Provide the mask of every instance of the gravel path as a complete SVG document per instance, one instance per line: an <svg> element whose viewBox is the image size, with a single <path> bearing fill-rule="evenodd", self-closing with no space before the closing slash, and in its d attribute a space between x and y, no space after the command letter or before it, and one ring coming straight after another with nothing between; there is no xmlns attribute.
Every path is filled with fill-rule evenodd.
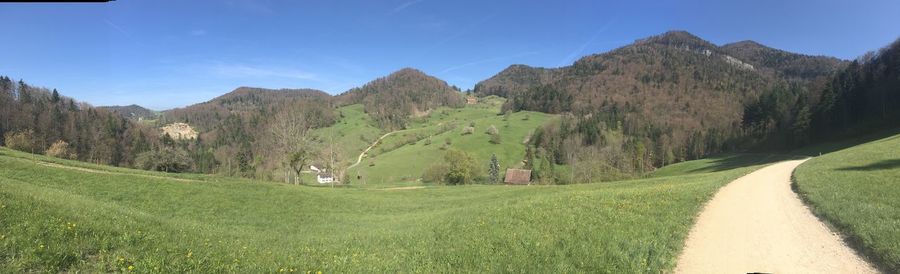
<svg viewBox="0 0 900 274"><path fill-rule="evenodd" d="M841 238L815 217L792 190L790 182L792 171L806 160L797 160L777 163L761 169L740 178L723 187L705 207L699 216L687 239L685 248L679 258L675 273L747 273L752 272L775 273L878 273L875 269L844 244Z"/></svg>

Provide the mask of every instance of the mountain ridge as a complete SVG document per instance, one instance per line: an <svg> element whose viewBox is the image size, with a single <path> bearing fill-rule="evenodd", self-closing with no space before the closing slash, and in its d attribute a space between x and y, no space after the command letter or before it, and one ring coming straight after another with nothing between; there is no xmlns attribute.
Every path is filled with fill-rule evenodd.
<svg viewBox="0 0 900 274"><path fill-rule="evenodd" d="M137 119L145 119L157 117L158 111L151 110L136 104L130 104L132 105L120 106L98 106L97 108L101 109L105 109L111 111L120 115L126 118Z"/></svg>

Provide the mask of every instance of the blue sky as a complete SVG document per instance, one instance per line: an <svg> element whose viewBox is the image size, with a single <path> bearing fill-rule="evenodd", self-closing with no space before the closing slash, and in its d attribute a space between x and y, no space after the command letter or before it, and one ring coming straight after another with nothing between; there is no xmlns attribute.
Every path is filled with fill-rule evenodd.
<svg viewBox="0 0 900 274"><path fill-rule="evenodd" d="M63 94L95 105L138 104L159 110L202 102L241 86L276 88L317 88L335 95L404 67L414 67L465 89L513 64L552 67L565 66L585 55L607 51L642 38L675 29L686 30L719 45L746 39L789 51L850 59L879 48L900 37L900 1L462 1L410 0L382 1L154 0L121 0L105 4L0 4L0 53L0 74L41 86L58 89Z"/></svg>

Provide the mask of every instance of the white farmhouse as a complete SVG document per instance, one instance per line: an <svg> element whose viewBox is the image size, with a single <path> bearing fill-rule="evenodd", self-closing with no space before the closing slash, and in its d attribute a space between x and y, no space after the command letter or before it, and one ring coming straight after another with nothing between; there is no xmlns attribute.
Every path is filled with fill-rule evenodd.
<svg viewBox="0 0 900 274"><path fill-rule="evenodd" d="M318 183L322 184L326 184L333 183L335 182L333 173L322 172L317 173L317 179Z"/></svg>

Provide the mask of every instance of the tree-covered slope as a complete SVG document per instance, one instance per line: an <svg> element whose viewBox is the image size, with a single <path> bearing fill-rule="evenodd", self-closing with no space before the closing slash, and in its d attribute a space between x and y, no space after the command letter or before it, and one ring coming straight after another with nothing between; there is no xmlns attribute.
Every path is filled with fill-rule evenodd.
<svg viewBox="0 0 900 274"><path fill-rule="evenodd" d="M444 81L412 68L405 68L370 82L360 87L352 89L338 96L337 99L344 104L351 104L360 103L364 105L366 112L384 129L396 129L405 127L410 116L421 115L435 108L444 106L449 107L462 107L465 103L462 95L459 90L450 86Z"/></svg>

